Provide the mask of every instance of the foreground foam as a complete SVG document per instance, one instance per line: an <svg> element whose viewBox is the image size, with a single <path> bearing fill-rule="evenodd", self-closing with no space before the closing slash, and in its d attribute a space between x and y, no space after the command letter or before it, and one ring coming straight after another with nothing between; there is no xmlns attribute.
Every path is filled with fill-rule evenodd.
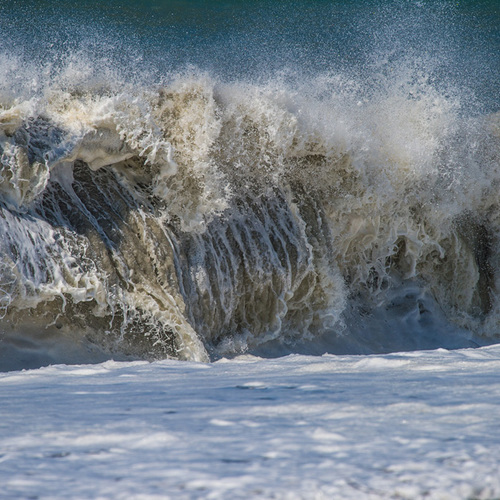
<svg viewBox="0 0 500 500"><path fill-rule="evenodd" d="M151 363L108 363L92 366L54 366L33 370L0 374L2 412L0 477L4 495L10 498L96 498L101 496L117 498L279 498L296 499L315 498L384 499L392 497L445 499L496 498L500 495L498 433L500 348L496 346L456 351L442 350L367 356L291 356L270 360L240 358L205 364L168 360Z"/></svg>

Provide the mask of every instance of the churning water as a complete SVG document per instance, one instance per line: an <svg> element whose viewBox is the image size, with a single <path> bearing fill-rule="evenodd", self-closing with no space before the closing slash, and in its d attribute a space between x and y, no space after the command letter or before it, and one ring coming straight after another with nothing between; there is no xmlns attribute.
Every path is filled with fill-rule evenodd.
<svg viewBox="0 0 500 500"><path fill-rule="evenodd" d="M55 362L100 361L106 358L174 358L206 360L248 351L268 357L291 352L367 353L442 347L454 348L499 342L500 328L500 113L500 20L497 2L384 2L208 2L93 2L78 6L69 1L52 8L49 2L14 2L0 8L0 361L4 370Z"/></svg>

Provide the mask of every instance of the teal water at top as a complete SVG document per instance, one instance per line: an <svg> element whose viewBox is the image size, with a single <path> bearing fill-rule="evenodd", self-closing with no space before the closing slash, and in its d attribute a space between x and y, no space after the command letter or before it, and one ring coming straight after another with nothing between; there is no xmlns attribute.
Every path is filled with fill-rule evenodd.
<svg viewBox="0 0 500 500"><path fill-rule="evenodd" d="M109 0L105 1L17 1L0 6L1 48L23 52L26 58L54 61L78 50L93 54L97 58L111 60L124 71L137 74L138 69L164 74L193 65L225 79L265 79L280 73L290 76L331 71L353 73L355 78L376 79L375 74L391 72L400 61L424 68L429 78L469 89L474 95L475 103L489 111L497 109L498 82L500 78L500 1L306 1L302 0L274 2L269 0L243 1L160 0L140 1Z"/></svg>

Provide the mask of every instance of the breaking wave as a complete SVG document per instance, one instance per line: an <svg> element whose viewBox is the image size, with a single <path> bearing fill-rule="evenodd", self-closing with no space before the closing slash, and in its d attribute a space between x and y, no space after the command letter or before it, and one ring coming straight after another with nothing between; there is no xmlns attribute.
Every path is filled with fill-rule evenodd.
<svg viewBox="0 0 500 500"><path fill-rule="evenodd" d="M54 348L53 359L62 359L55 346L79 345L93 359L108 355L150 358L171 357L201 361L248 351L268 356L288 352L381 352L399 349L459 347L497 342L500 330L499 263L500 214L498 196L500 177L500 114L477 116L465 112L458 93L433 82L424 72L404 65L376 85L341 73L327 72L292 82L278 76L264 82L224 81L194 68L155 83L129 81L109 71L99 75L77 55L58 68L26 69L20 79L20 60L4 55L1 61L4 77L0 90L0 300L4 359L34 348L42 341Z"/></svg>

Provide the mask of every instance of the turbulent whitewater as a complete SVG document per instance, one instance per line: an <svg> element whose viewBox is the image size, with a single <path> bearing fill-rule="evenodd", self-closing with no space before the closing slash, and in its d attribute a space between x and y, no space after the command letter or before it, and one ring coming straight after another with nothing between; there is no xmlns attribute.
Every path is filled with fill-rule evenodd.
<svg viewBox="0 0 500 500"><path fill-rule="evenodd" d="M327 72L294 82L279 76L264 82L224 81L194 68L153 83L129 81L109 72L97 78L94 69L70 60L54 74L44 68L16 87L11 82L19 79L20 63L13 57L3 57L4 74L0 99L0 296L3 360L17 356L24 348L35 350L38 342L79 345L98 361L108 356L205 360L247 351L263 355L290 351L361 353L432 347L461 347L498 342L499 325L500 214L498 200L500 144L500 114L466 114L457 92L434 83L423 73L404 66L376 86L340 73Z"/></svg>

